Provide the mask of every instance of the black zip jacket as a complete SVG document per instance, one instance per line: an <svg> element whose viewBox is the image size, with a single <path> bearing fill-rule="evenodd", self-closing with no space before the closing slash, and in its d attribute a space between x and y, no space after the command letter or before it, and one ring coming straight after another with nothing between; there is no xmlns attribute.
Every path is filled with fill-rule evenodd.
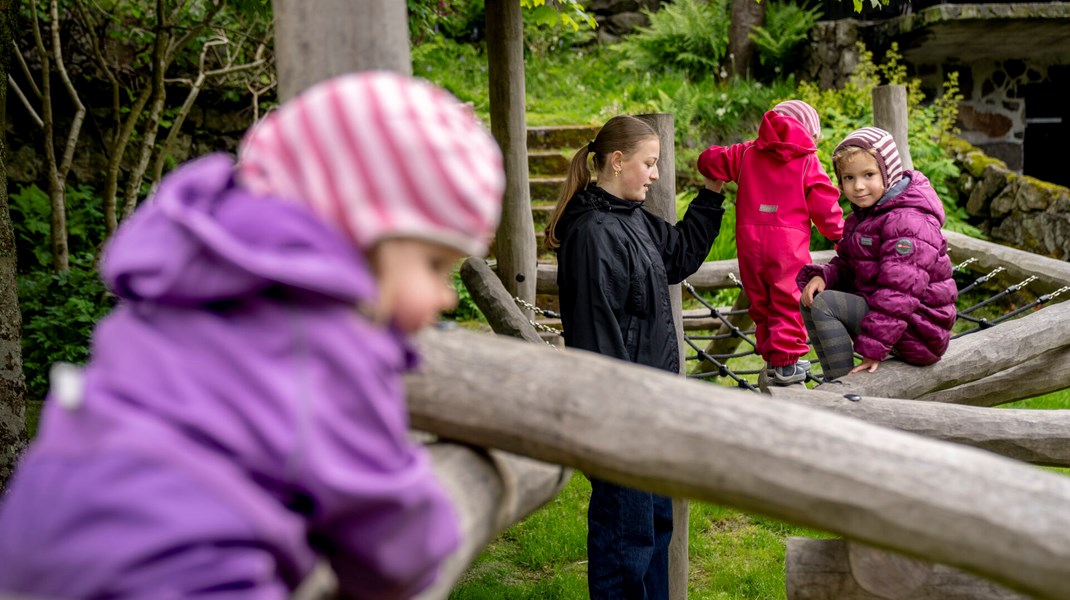
<svg viewBox="0 0 1070 600"><path fill-rule="evenodd" d="M675 226L641 208L643 203L622 200L591 184L573 197L557 225L559 240L557 278L564 338L567 347L581 349L673 372L680 372L678 344L670 303L669 285L679 283L696 271L702 263L719 231L724 212L722 194L704 188L691 203L683 218Z"/></svg>

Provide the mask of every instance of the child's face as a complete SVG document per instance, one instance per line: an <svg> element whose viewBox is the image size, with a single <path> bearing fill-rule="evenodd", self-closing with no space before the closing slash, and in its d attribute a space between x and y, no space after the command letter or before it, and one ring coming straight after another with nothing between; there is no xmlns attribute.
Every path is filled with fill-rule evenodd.
<svg viewBox="0 0 1070 600"><path fill-rule="evenodd" d="M378 280L380 296L375 313L376 320L383 323L392 323L405 333L414 333L435 322L442 312L453 309L457 303L457 297L451 281L451 276L454 266L463 255L455 249L432 242L417 239L398 238L383 240L376 245L369 255L370 262Z"/></svg>
<svg viewBox="0 0 1070 600"><path fill-rule="evenodd" d="M885 190L882 175L875 158L867 152L859 152L852 155L840 169L840 187L851 204L860 208L867 208L874 205L882 196Z"/></svg>
<svg viewBox="0 0 1070 600"><path fill-rule="evenodd" d="M660 151L660 143L657 137L650 137L641 142L636 151L630 155L626 156L618 152L613 153L609 162L610 172L599 176L599 185L608 192L624 200L639 201L645 200L650 186L659 179L659 173L657 165ZM615 176L612 172L619 169L620 174Z"/></svg>

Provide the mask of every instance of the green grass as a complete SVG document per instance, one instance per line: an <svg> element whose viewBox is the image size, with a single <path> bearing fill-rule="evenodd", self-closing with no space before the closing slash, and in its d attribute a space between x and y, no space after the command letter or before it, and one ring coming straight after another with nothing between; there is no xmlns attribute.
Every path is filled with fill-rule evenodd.
<svg viewBox="0 0 1070 600"><path fill-rule="evenodd" d="M506 531L485 550L449 596L455 600L512 599L567 600L587 598L586 577L586 511L591 486L584 475L576 472L561 494L525 520ZM689 544L689 597L696 600L784 598L784 541L791 536L828 537L822 533L707 503L693 502L688 526Z"/></svg>

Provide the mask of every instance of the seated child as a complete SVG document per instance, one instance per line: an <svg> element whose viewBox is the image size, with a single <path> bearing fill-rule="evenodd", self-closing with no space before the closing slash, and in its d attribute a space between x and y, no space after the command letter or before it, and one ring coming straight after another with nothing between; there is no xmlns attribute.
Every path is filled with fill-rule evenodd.
<svg viewBox="0 0 1070 600"><path fill-rule="evenodd" d="M40 432L19 466L0 512L0 592L52 598L287 598L322 556L333 565L344 597L406 599L430 585L444 559L458 544L457 515L432 471L426 450L409 441L402 377L418 360L408 338L457 301L448 277L459 256L483 253L497 222L504 182L499 149L466 106L432 85L393 73L367 72L341 76L315 86L285 104L248 132L240 146L239 163L220 153L184 164L164 179L157 194L124 223L106 249L100 273L122 301L95 330L89 362L77 389L52 388Z"/></svg>
<svg viewBox="0 0 1070 600"><path fill-rule="evenodd" d="M874 372L882 361L892 354L913 365L927 365L937 362L948 347L952 327L956 319L957 290L944 236L940 229L946 217L941 201L924 175L916 170L904 171L892 135L872 126L853 131L839 144L832 158L841 190L854 208L846 220L843 238L837 247L837 256L827 265L807 265L798 273L797 284L801 291L802 314L827 380L862 371ZM861 364L854 366L854 352L862 356Z"/></svg>
<svg viewBox="0 0 1070 600"><path fill-rule="evenodd" d="M714 180L738 182L736 201L736 239L739 268L744 290L750 302L749 315L755 324L756 350L766 361L766 376L772 385L786 385L805 381L810 363L800 359L809 352L804 324L799 313L799 291L794 279L799 269L811 261L809 250L812 221L823 236L836 242L842 234L843 216L838 202L839 194L816 156L816 142L820 137L819 116L811 106L799 99L781 102L765 114L756 139L727 147L711 146L698 158L698 168L702 175Z"/></svg>

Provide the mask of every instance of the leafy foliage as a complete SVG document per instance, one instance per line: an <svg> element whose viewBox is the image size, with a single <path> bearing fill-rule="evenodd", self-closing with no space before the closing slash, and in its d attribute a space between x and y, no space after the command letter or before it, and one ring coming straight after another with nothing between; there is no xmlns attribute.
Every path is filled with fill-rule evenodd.
<svg viewBox="0 0 1070 600"><path fill-rule="evenodd" d="M71 254L71 271L62 274L46 269L38 269L18 277L20 307L23 318L22 345L23 366L27 385L27 397L31 399L43 399L48 389L47 372L52 363L60 361L82 364L88 359L90 338L95 325L112 307L113 301L93 268L93 254Z"/></svg>
<svg viewBox="0 0 1070 600"><path fill-rule="evenodd" d="M597 26L594 17L587 12L581 0L531 0L521 0L521 5L530 11L532 19L540 25L552 26L558 24L569 27L574 31L578 31L582 24L593 29Z"/></svg>
<svg viewBox="0 0 1070 600"><path fill-rule="evenodd" d="M799 85L798 97L810 103L818 112L822 121L822 138L819 144L819 153L828 172L832 175L831 154L840 141L855 129L873 124L872 89L881 83L903 85L907 88L909 147L915 169L924 173L943 202L947 218L945 228L980 237L980 232L967 222L966 210L959 205L955 182L959 174L959 169L941 143L945 136L952 133L957 113L957 103L963 98L959 92L957 73L951 75L944 83L944 94L933 103L925 104L918 79L908 79L897 45L893 43L880 64L874 62L872 53L860 45L860 61L848 84L841 89L821 90L814 84L805 82Z"/></svg>
<svg viewBox="0 0 1070 600"><path fill-rule="evenodd" d="M803 43L807 41L811 29L823 16L818 6L808 8L792 2L771 2L766 9L766 25L753 28L749 36L756 46L760 64L778 73L788 71L795 67L802 54L798 50Z"/></svg>
<svg viewBox="0 0 1070 600"><path fill-rule="evenodd" d="M636 33L625 38L619 47L624 57L624 65L638 69L675 70L695 81L718 75L727 52L728 30L730 19L730 0L678 0L656 12L643 9L650 21L650 26L639 28Z"/></svg>

